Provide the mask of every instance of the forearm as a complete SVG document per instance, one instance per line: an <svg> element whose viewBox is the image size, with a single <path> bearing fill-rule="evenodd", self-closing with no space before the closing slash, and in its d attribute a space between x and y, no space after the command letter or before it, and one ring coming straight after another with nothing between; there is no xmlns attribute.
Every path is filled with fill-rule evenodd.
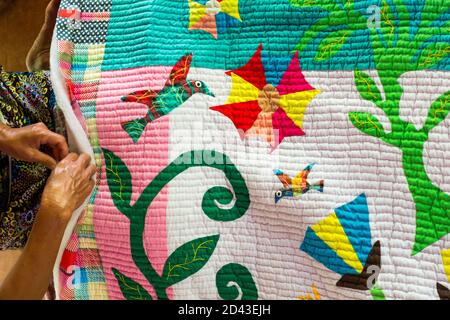
<svg viewBox="0 0 450 320"><path fill-rule="evenodd" d="M33 45L28 54L26 59L26 63L28 70L33 72L43 70L49 70L50 66L50 50L53 33L56 21L57 14L60 2L60 0L51 0L46 10L46 14L45 21Z"/></svg>
<svg viewBox="0 0 450 320"><path fill-rule="evenodd" d="M6 142L7 130L8 130L11 128L5 124L0 122L0 152L4 152Z"/></svg>
<svg viewBox="0 0 450 320"><path fill-rule="evenodd" d="M14 300L18 299L29 300L38 300L42 299L50 283L53 268L67 222L65 218L59 217L69 217L71 213L53 213L42 207L38 214L27 244L21 256L0 287L0 299Z"/></svg>
<svg viewBox="0 0 450 320"><path fill-rule="evenodd" d="M53 33L54 21L50 25L47 17L46 20L36 39L27 55L26 59L26 63L28 71L33 72L44 70L49 70L50 66L50 50L51 38Z"/></svg>

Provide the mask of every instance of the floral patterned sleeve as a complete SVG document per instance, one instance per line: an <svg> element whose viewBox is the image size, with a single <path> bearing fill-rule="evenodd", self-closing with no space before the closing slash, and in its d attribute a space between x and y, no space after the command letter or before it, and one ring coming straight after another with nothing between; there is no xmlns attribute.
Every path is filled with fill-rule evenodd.
<svg viewBox="0 0 450 320"><path fill-rule="evenodd" d="M41 194L50 173L48 169L40 165L23 162L12 159L4 154L0 154L0 250L21 248L25 245L38 209ZM0 68L0 108L1 120L8 125L15 128L22 127L36 123L42 122L51 130L56 131L54 112L55 108L55 99L48 72L22 73L9 73Z"/></svg>

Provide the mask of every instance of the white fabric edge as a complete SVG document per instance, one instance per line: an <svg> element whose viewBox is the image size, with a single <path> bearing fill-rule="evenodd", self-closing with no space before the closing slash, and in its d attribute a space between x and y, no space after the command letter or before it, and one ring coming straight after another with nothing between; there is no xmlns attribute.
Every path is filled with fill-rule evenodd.
<svg viewBox="0 0 450 320"><path fill-rule="evenodd" d="M92 163L94 163L94 153L86 134L74 113L70 100L69 95L66 89L64 76L59 68L58 51L58 45L55 31L53 35L50 54L50 72L52 84L58 106L64 114L69 146L71 151L79 153L83 152L89 154L92 159ZM90 195L81 207L74 212L65 230L53 269L53 278L56 295L56 299L60 301L59 267L63 254L79 218L85 209L90 197Z"/></svg>

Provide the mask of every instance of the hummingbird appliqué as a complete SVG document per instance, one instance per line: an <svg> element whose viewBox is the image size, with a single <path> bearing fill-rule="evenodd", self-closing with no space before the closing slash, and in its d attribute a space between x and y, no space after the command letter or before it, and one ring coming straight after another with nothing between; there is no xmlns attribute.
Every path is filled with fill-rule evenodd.
<svg viewBox="0 0 450 320"><path fill-rule="evenodd" d="M279 170L274 170L274 173L279 179L283 185L283 188L275 192L275 203L278 203L281 199L286 198L296 198L312 190L316 190L322 193L324 190L324 180L321 180L313 185L308 182L308 176L315 165L316 164L310 164L294 178L292 179L286 174Z"/></svg>
<svg viewBox="0 0 450 320"><path fill-rule="evenodd" d="M168 114L180 106L195 94L199 93L208 95L214 97L214 95L209 89L203 81L195 80L187 80L188 75L193 57L193 54L187 54L180 59L173 68L165 85L161 90L157 91L151 89L133 92L128 95L121 98L122 102L131 102L144 104L148 107L148 111L145 117L138 119L122 123L122 127L130 136L135 144L139 140L148 124Z"/></svg>

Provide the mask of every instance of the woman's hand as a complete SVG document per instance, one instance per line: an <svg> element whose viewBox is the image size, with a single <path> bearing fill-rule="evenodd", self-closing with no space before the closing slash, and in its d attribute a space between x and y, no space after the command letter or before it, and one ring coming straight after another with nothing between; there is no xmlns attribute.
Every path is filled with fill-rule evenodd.
<svg viewBox="0 0 450 320"><path fill-rule="evenodd" d="M64 137L51 131L42 123L36 124L20 128L11 128L5 125L0 125L0 150L7 154L13 158L22 161L39 163L51 169L55 168L56 164L61 160L67 156L69 149L66 141ZM40 151L41 146L45 146L48 148L50 155Z"/></svg>
<svg viewBox="0 0 450 320"><path fill-rule="evenodd" d="M47 182L41 201L41 205L27 243L22 254L12 270L0 285L0 299L15 300L31 299L36 300L42 299L48 287L59 248L68 222L74 210L80 206L93 189L94 182L91 178L95 172L95 166L90 164L90 157L85 154L79 155L71 153L60 162L56 166Z"/></svg>
<svg viewBox="0 0 450 320"><path fill-rule="evenodd" d="M96 171L96 167L91 162L90 156L86 154L79 155L71 153L56 166L48 180L41 199L41 209L46 212L57 216L51 218L62 218L63 221L67 221L71 216L73 211L82 205L91 192L94 186L94 181L92 178Z"/></svg>

